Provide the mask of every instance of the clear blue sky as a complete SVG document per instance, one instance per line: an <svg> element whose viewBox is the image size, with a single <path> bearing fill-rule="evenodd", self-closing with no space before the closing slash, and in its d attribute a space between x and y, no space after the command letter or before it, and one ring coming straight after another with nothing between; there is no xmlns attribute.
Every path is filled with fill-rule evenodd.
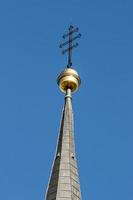
<svg viewBox="0 0 133 200"><path fill-rule="evenodd" d="M57 74L66 66L66 56L62 56L58 47L62 35L70 23L76 26L78 25L82 34L79 48L74 50L73 65L78 71L82 79L82 84L79 91L73 95L73 104L75 116L75 136L83 200L133 200L133 2L130 0L62 0L26 0L20 1L16 0L5 0L0 2L0 159L0 200L43 200L47 185L49 175L54 154L60 119L62 109L64 100L63 94L59 91L56 81Z"/></svg>

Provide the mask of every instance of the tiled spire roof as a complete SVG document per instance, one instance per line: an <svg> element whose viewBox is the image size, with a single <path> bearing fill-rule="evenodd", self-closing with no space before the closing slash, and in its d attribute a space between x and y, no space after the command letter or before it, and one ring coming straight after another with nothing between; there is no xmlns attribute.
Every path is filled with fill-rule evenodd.
<svg viewBox="0 0 133 200"><path fill-rule="evenodd" d="M45 200L81 200L80 185L78 172L77 167L77 162L75 153L74 132L73 121L72 100L71 95L71 91L69 88L66 93L64 107L61 122L60 132L58 140L57 148L53 165L49 182Z"/></svg>

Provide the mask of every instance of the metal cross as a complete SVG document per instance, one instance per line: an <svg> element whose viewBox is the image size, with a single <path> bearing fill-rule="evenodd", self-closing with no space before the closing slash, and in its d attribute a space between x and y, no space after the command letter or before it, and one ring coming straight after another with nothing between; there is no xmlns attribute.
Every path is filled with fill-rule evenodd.
<svg viewBox="0 0 133 200"><path fill-rule="evenodd" d="M78 42L77 41L74 45L73 42L73 41L81 37L81 34L80 33L77 35L73 37L72 37L75 32L78 32L79 29L78 28L74 28L71 24L68 30L69 30L69 32L63 35L63 39L66 39L64 38L68 37L68 41L65 42L59 45L61 46L58 47L62 48L67 45L68 45L68 48L64 50L62 50L62 54L66 54L64 53L68 52L68 61L67 68L71 68L72 64L72 49L78 46Z"/></svg>

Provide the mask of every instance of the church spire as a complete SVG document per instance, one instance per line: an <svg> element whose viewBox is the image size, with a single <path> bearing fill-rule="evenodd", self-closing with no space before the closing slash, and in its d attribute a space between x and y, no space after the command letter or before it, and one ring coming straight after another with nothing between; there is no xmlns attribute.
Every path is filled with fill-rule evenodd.
<svg viewBox="0 0 133 200"><path fill-rule="evenodd" d="M60 131L57 146L54 160L48 185L46 196L45 200L81 200L80 184L79 179L76 156L75 152L74 131L73 121L72 100L72 96L71 94L77 90L80 84L80 78L76 70L73 69L69 67L67 67L58 77L57 82L62 92L66 93L65 94L64 108L63 110L60 128Z"/></svg>

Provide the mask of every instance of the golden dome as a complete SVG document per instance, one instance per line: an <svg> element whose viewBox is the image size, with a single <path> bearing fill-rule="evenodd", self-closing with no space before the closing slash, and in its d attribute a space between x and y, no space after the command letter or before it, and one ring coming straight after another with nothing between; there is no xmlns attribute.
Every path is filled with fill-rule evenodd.
<svg viewBox="0 0 133 200"><path fill-rule="evenodd" d="M72 92L75 92L78 88L81 82L80 78L76 70L75 70L71 68L68 68L66 69L62 72L61 73L58 77L57 80L57 82L59 86L61 91L65 93L67 89L71 89Z"/></svg>

